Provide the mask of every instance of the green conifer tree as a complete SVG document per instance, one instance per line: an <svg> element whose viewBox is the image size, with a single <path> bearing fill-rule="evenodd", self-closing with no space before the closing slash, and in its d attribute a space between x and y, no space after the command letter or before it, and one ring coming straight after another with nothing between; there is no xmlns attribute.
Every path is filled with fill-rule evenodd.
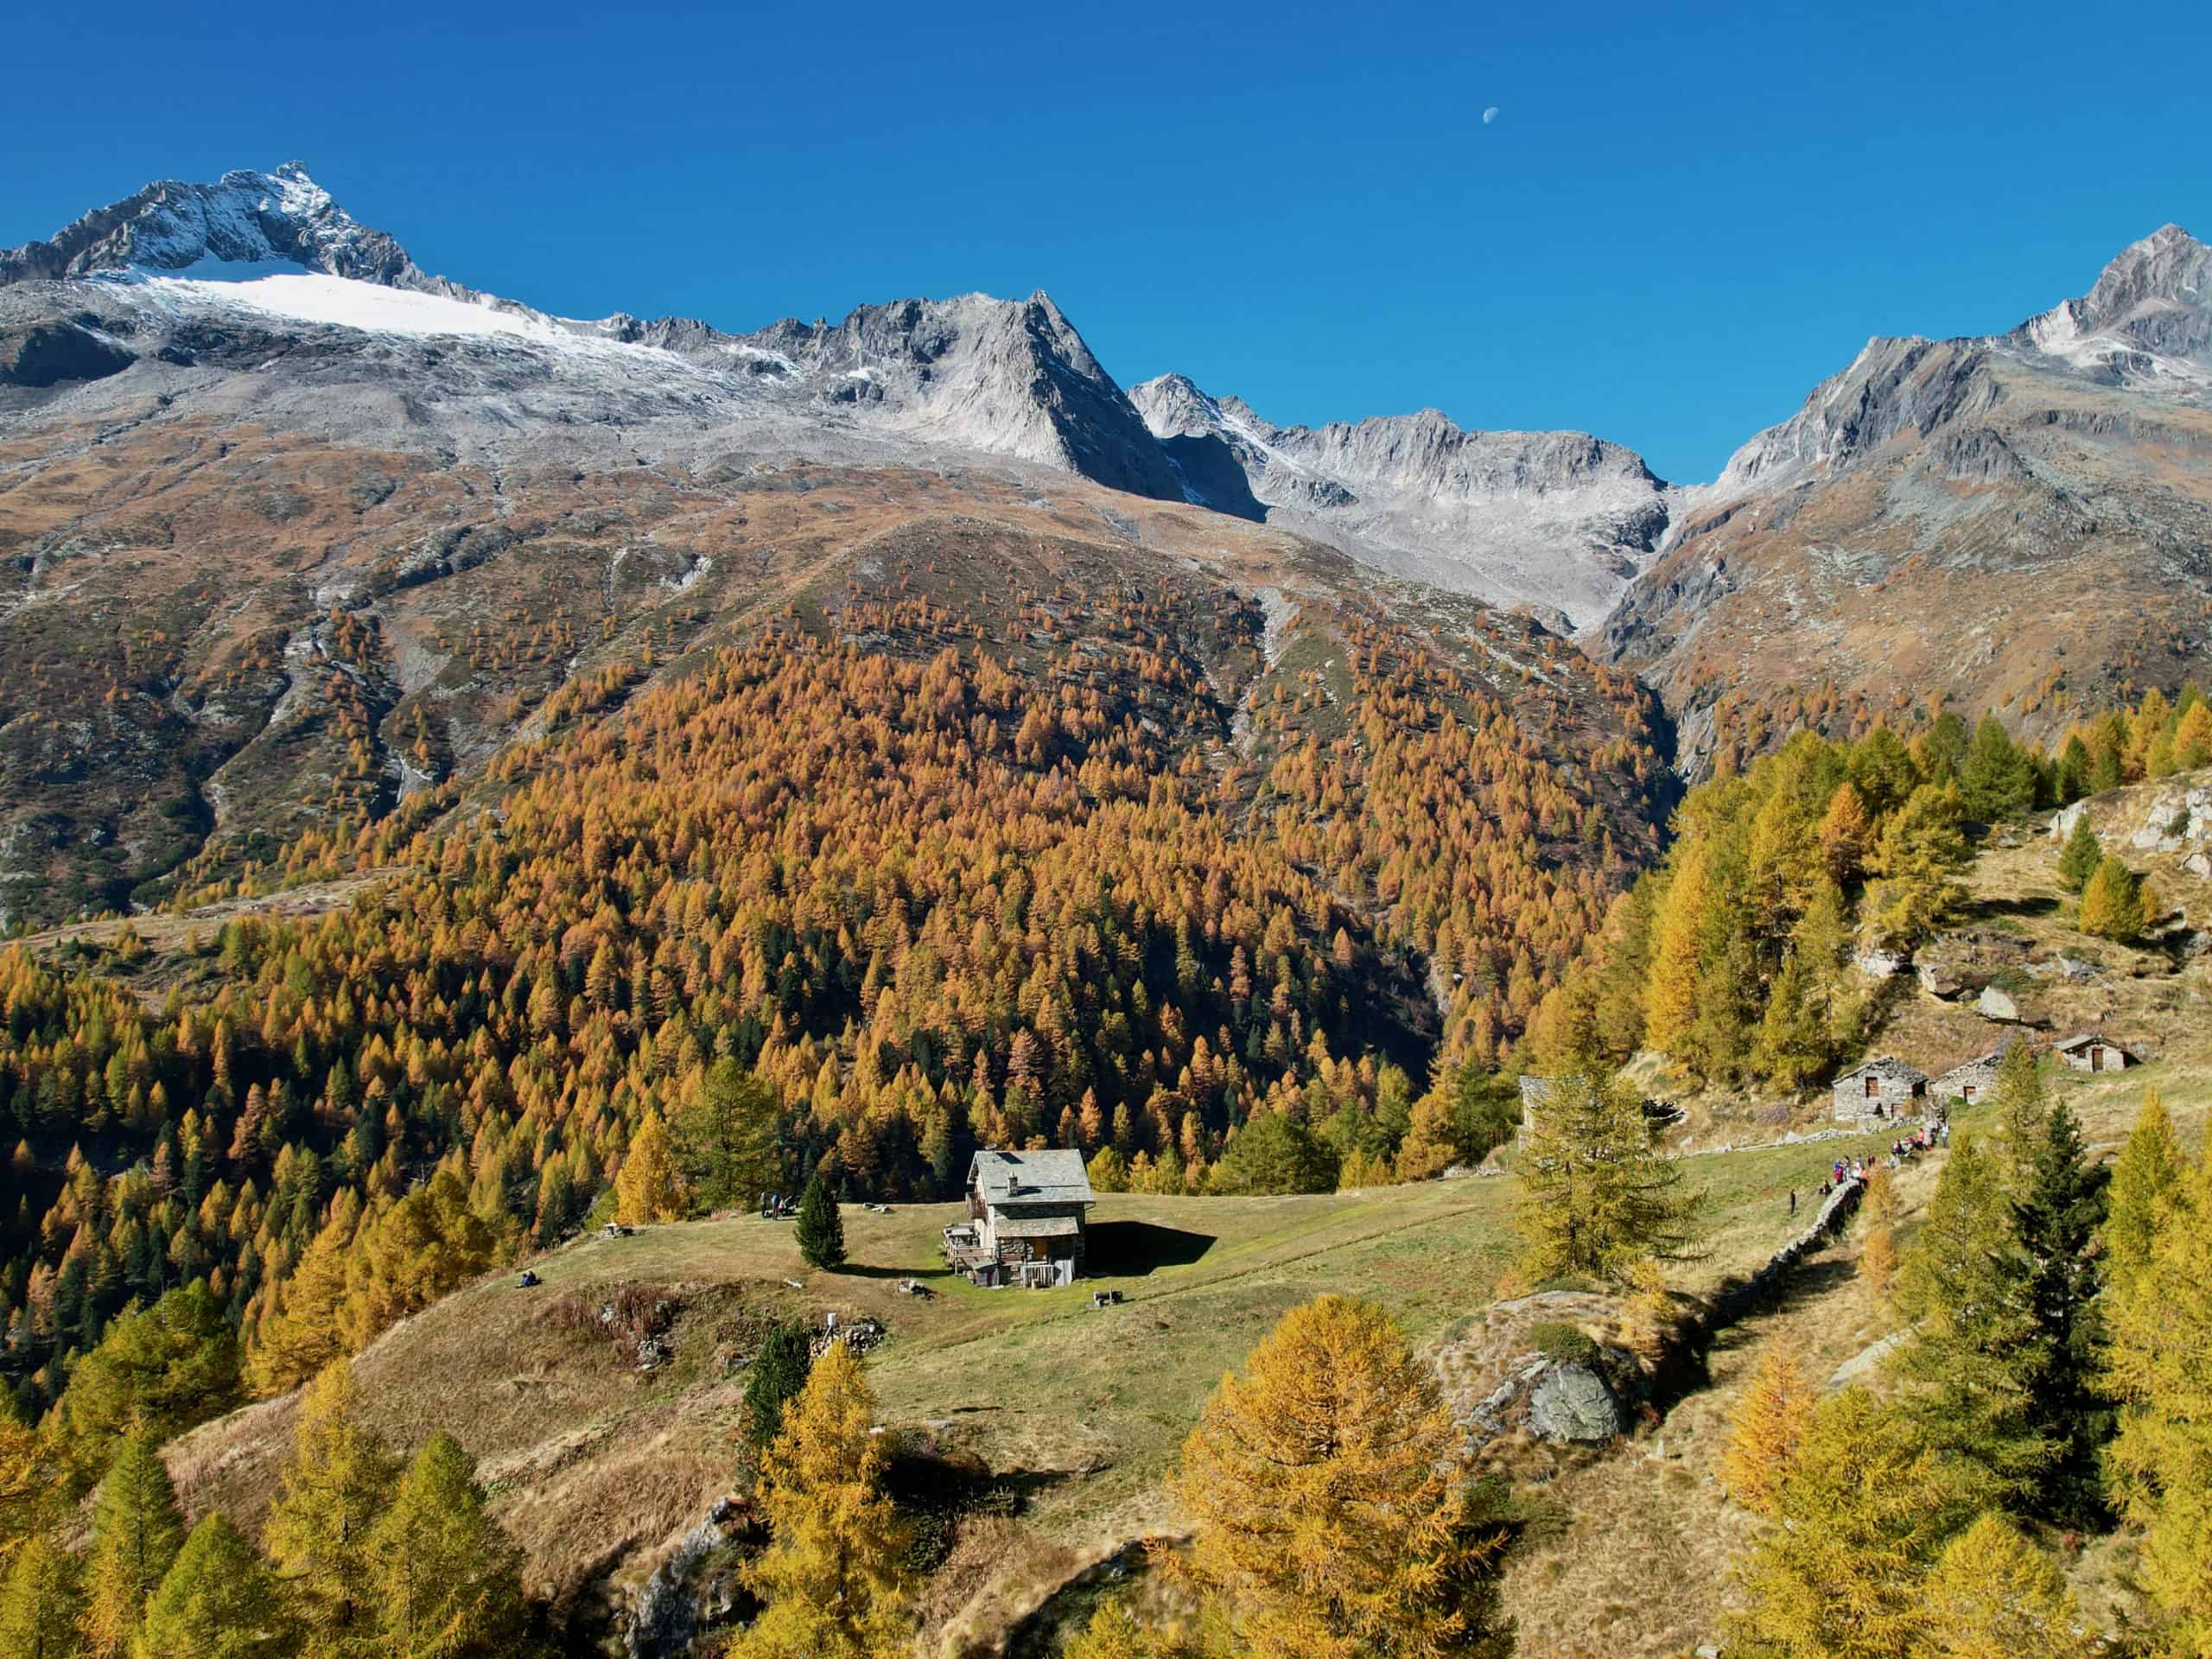
<svg viewBox="0 0 2212 1659"><path fill-rule="evenodd" d="M283 1659L298 1650L298 1638L272 1573L248 1542L219 1511L212 1510L195 1526L152 1598L143 1627L131 1650L131 1659Z"/></svg>
<svg viewBox="0 0 2212 1659"><path fill-rule="evenodd" d="M2028 810L2034 804L2037 772L2031 758L2016 745L2000 721L1993 714L1985 715L1976 728L1968 751L1961 764L1959 774L1962 803L1967 817L1980 823L1994 823Z"/></svg>
<svg viewBox="0 0 2212 1659"><path fill-rule="evenodd" d="M841 1211L827 1181L818 1171L810 1179L804 1192L795 1223L796 1237L802 1257L809 1266L835 1272L847 1259Z"/></svg>
<svg viewBox="0 0 2212 1659"><path fill-rule="evenodd" d="M186 1532L175 1488L162 1459L143 1437L132 1435L119 1442L115 1460L100 1484L96 1503L87 1573L88 1592L85 1628L88 1648L96 1659L122 1659L143 1623L148 1602L176 1558Z"/></svg>
<svg viewBox="0 0 2212 1659"><path fill-rule="evenodd" d="M1874 932L1892 944L1911 946L1928 938L1950 920L1965 896L1952 874L1967 858L1960 798L1955 785L1923 785L1914 790L1901 809L1887 821L1869 866L1879 878L1867 897Z"/></svg>
<svg viewBox="0 0 2212 1659"><path fill-rule="evenodd" d="M2036 1319L2033 1262L2018 1242L2000 1159L1982 1137L1961 1136L1948 1155L1924 1223L1898 1270L1896 1302L1913 1329L1892 1364L1910 1386L1909 1414L1927 1445L1970 1460L1987 1473L1995 1497L2023 1503L2033 1496L2056 1455L2037 1410L2036 1395L2049 1381L2052 1361Z"/></svg>
<svg viewBox="0 0 2212 1659"><path fill-rule="evenodd" d="M695 1093L678 1109L670 1127L675 1159L687 1182L693 1205L699 1208L752 1207L766 1193L780 1187L782 1166L777 1142L778 1104L774 1090L765 1082L726 1057L709 1066Z"/></svg>
<svg viewBox="0 0 2212 1659"><path fill-rule="evenodd" d="M2070 892L2081 893L2104 859L2103 849L2086 810L2078 814L2058 859L2058 870L2063 885Z"/></svg>
<svg viewBox="0 0 2212 1659"><path fill-rule="evenodd" d="M522 1554L486 1510L483 1491L475 1480L475 1462L450 1434L435 1433L416 1454L367 1537L365 1555L381 1636L379 1653L391 1659L489 1659L512 1652L524 1630L524 1606L519 1583Z"/></svg>
<svg viewBox="0 0 2212 1659"><path fill-rule="evenodd" d="M785 1321L770 1331L749 1369L745 1393L747 1437L757 1450L767 1446L781 1430L785 1406L804 1386L811 1364L806 1329L796 1321Z"/></svg>
<svg viewBox="0 0 2212 1659"><path fill-rule="evenodd" d="M377 1591L371 1576L365 1545L372 1528L391 1497L397 1469L380 1440L356 1420L350 1365L340 1359L309 1384L301 1401L293 1453L281 1477L281 1492L268 1524L266 1543L276 1567L287 1581L306 1630L306 1652L317 1656L347 1656L373 1652L377 1635Z"/></svg>
<svg viewBox="0 0 2212 1659"><path fill-rule="evenodd" d="M2001 1148L2010 1174L2013 1232L2030 1264L2026 1290L2044 1358L2043 1381L2031 1395L2030 1421L2052 1449L2051 1461L2040 1476L2030 1508L2048 1519L2078 1526L2099 1525L2105 1516L2099 1459L2113 1428L2113 1413L2099 1386L2101 1339L2099 1300L2102 1287L2095 1247L2105 1211L2105 1175L2090 1160L2071 1106L2045 1101L2031 1051L2018 1043L2000 1065L1997 1090Z"/></svg>
<svg viewBox="0 0 2212 1659"><path fill-rule="evenodd" d="M15 1554L4 1586L0 1586L0 1659L73 1659L86 1651L80 1623L83 1604L78 1565L47 1533L31 1535Z"/></svg>
<svg viewBox="0 0 2212 1659"><path fill-rule="evenodd" d="M1534 1280L1581 1274L1623 1283L1641 1262L1685 1255L1692 1239L1696 1201L1682 1188L1680 1166L1656 1154L1640 1099L1634 1089L1597 1073L1586 1072L1554 1079L1522 1142L1516 1167L1522 1185L1516 1217L1524 1244L1523 1269Z"/></svg>
<svg viewBox="0 0 2212 1659"><path fill-rule="evenodd" d="M2053 785L2057 802L2061 805L2070 804L2089 792L2094 766L2088 749L2078 734L2069 734L2055 769Z"/></svg>

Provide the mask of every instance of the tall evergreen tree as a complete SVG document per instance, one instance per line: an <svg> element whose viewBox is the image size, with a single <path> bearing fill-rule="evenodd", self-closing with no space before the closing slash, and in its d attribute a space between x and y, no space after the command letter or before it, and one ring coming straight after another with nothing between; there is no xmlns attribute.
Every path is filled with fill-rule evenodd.
<svg viewBox="0 0 2212 1659"><path fill-rule="evenodd" d="M2014 1502L2031 1501L2057 1453L2037 1404L2037 1392L2049 1382L2053 1361L2036 1319L2034 1263L2017 1237L2001 1161L1983 1138L1961 1136L1949 1154L1923 1226L1900 1266L1896 1301L1913 1329L1892 1364L1910 1387L1908 1414L1928 1446L1967 1459L1989 1473L1996 1494Z"/></svg>
<svg viewBox="0 0 2212 1659"><path fill-rule="evenodd" d="M119 1659L127 1653L143 1623L148 1603L175 1559L186 1533L175 1489L162 1460L143 1436L125 1437L98 1492L88 1561L85 1629L89 1651L99 1659Z"/></svg>
<svg viewBox="0 0 2212 1659"><path fill-rule="evenodd" d="M827 1181L817 1169L804 1189L795 1223L796 1239L803 1259L810 1267L834 1271L842 1267L847 1258L841 1211Z"/></svg>
<svg viewBox="0 0 2212 1659"><path fill-rule="evenodd" d="M2094 764L2088 750L2078 733L2069 734L2056 766L2053 783L2055 793L2059 805L2070 804L2089 792Z"/></svg>
<svg viewBox="0 0 2212 1659"><path fill-rule="evenodd" d="M276 1581L266 1563L219 1510L211 1510L194 1529L151 1599L143 1627L131 1650L131 1659L283 1659L298 1651L298 1639Z"/></svg>
<svg viewBox="0 0 2212 1659"><path fill-rule="evenodd" d="M98 1345L79 1363L57 1409L53 1427L70 1474L73 1496L87 1491L105 1468L121 1439L136 1432L162 1441L226 1409L238 1397L239 1372L237 1344L222 1310L203 1281L164 1294L151 1307L133 1307L110 1325Z"/></svg>
<svg viewBox="0 0 2212 1659"><path fill-rule="evenodd" d="M86 1651L80 1622L83 1605L79 1571L76 1561L46 1533L31 1535L15 1554L4 1585L0 1585L0 1659L73 1659Z"/></svg>
<svg viewBox="0 0 2212 1659"><path fill-rule="evenodd" d="M745 1395L747 1436L757 1449L769 1446L781 1431L786 1407L805 1385L811 1364L806 1327L795 1321L780 1322L770 1331L748 1370Z"/></svg>
<svg viewBox="0 0 2212 1659"><path fill-rule="evenodd" d="M2081 893L2103 861L2103 849L2086 810L2076 815L2072 830L2062 849L2057 867L2062 883L2069 892Z"/></svg>
<svg viewBox="0 0 2212 1659"><path fill-rule="evenodd" d="M671 1128L677 1163L688 1184L693 1203L709 1209L756 1205L763 1194L781 1187L781 1155L777 1146L778 1103L772 1088L727 1057L709 1067L698 1088L677 1111Z"/></svg>
<svg viewBox="0 0 2212 1659"><path fill-rule="evenodd" d="M366 1546L372 1528L391 1497L397 1467L378 1437L357 1421L350 1365L341 1359L330 1366L307 1388L301 1400L292 1456L282 1473L280 1495L268 1522L266 1541L271 1558L288 1584L306 1630L306 1652L315 1656L373 1653L378 1638L376 1592Z"/></svg>
<svg viewBox="0 0 2212 1659"><path fill-rule="evenodd" d="M2001 721L1993 714L1985 715L1976 727L1969 749L1961 764L1959 775L1963 808L1967 817L1980 823L1993 823L2026 811L2033 805L2036 790L2036 770L2031 757L2016 745Z"/></svg>
<svg viewBox="0 0 2212 1659"><path fill-rule="evenodd" d="M1927 938L1951 919L1964 895L1953 874L1967 858L1960 798L1955 785L1928 784L1915 789L1900 810L1888 820L1869 866L1879 878L1869 895L1872 924L1877 932L1892 943L1909 946Z"/></svg>
<svg viewBox="0 0 2212 1659"><path fill-rule="evenodd" d="M474 1461L451 1435L440 1431L423 1444L401 1478L389 1504L370 1530L365 1551L368 1580L375 1592L381 1655L391 1659L493 1659L513 1651L524 1629L524 1604L518 1580L522 1554L486 1510L482 1490L476 1483Z"/></svg>
<svg viewBox="0 0 2212 1659"><path fill-rule="evenodd" d="M2031 1418L2053 1454L2038 1483L2033 1509L2049 1518L2082 1526L2096 1523L2104 1514L2099 1458L2113 1427L2113 1414L2098 1385L2101 1342L2098 1300L2102 1288L2094 1246L2105 1213L2105 1175L2091 1163L2070 1105L2045 1100L2033 1053L2025 1044L2015 1044L2000 1065L1995 1092L2002 1154L2008 1168L2015 1236L2030 1264L2027 1289L2038 1341L2046 1357L2042 1383L2033 1391Z"/></svg>
<svg viewBox="0 0 2212 1659"><path fill-rule="evenodd" d="M1516 1166L1521 1184L1516 1218L1524 1243L1523 1269L1537 1281L1565 1274L1590 1274L1621 1283L1641 1261L1683 1255L1692 1241L1695 1199L1683 1190L1680 1166L1656 1154L1639 1096L1630 1086L1592 1071L1554 1079L1522 1142Z"/></svg>

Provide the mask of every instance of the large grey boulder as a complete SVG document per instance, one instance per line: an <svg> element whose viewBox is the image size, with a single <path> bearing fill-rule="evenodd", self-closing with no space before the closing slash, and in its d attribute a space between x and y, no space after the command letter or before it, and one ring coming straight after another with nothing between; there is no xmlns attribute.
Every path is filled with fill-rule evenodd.
<svg viewBox="0 0 2212 1659"><path fill-rule="evenodd" d="M1554 1363L1537 1381L1529 1397L1528 1422L1530 1432L1541 1440L1557 1442L1601 1442L1626 1432L1628 1419L1610 1385L1595 1368L1581 1361L1566 1360Z"/></svg>

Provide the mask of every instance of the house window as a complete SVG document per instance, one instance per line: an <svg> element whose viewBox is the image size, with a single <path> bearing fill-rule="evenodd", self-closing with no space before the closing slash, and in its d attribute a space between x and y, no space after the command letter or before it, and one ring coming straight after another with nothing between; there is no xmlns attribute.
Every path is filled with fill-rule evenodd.
<svg viewBox="0 0 2212 1659"><path fill-rule="evenodd" d="M1878 1097L1879 1090L1879 1079L1876 1077L1869 1075L1866 1079L1864 1091L1866 1098L1872 1099Z"/></svg>
<svg viewBox="0 0 2212 1659"><path fill-rule="evenodd" d="M1970 1083L1963 1084L1963 1098L1969 1103L1976 1098L1979 1085Z"/></svg>

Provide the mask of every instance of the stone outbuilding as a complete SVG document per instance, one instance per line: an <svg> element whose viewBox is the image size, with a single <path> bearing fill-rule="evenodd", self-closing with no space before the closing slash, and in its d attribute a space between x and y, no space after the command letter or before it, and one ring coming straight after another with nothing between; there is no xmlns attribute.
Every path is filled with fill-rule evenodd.
<svg viewBox="0 0 2212 1659"><path fill-rule="evenodd" d="M1927 1091L1928 1080L1924 1073L1890 1055L1872 1059L1834 1080L1834 1117L1853 1122L1915 1115Z"/></svg>
<svg viewBox="0 0 2212 1659"><path fill-rule="evenodd" d="M1971 1105L1986 1098L1993 1087L2001 1062L2011 1046L2009 1042L1955 1067L1930 1083L1927 1090L1930 1098L1961 1102Z"/></svg>
<svg viewBox="0 0 2212 1659"><path fill-rule="evenodd" d="M2094 1031L2071 1035L2054 1044L2052 1052L2061 1062L2079 1071L2094 1074L2121 1071L2141 1063L2141 1056Z"/></svg>

